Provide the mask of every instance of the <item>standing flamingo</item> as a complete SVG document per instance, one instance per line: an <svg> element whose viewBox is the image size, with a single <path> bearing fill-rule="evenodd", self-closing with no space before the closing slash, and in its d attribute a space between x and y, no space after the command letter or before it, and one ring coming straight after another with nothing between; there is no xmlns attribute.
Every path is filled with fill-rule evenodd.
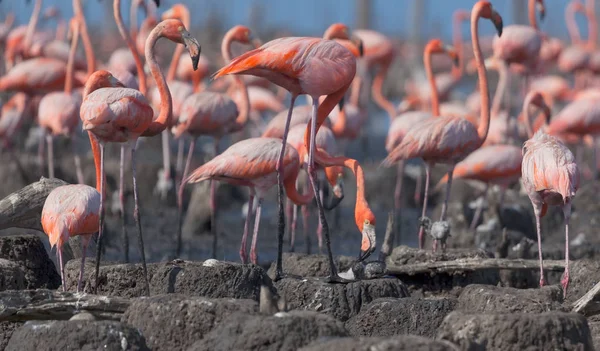
<svg viewBox="0 0 600 351"><path fill-rule="evenodd" d="M171 97L163 75L156 61L154 46L160 37L164 37L174 42L186 44L193 62L197 62L200 51L200 47L197 41L192 37L179 20L170 19L162 22L154 28L147 40L145 55L153 77L161 93L162 99L161 109L158 117L153 121L153 111L147 99L137 90L126 88L106 88L98 85L97 77L107 73L102 71L95 72L86 83L83 100L80 113L84 130L88 130L94 147L100 149L101 177L104 178L104 144L110 142L127 143L131 149L134 196L134 216L138 230L138 237L145 279L145 291L149 295L149 287L142 236L135 163L135 148L137 140L141 134L152 128L154 132L160 133L158 124L168 125L172 111ZM96 284L98 283L99 257L100 250L98 249L96 267ZM104 221L102 214L104 199L104 194L101 190L101 211L100 222ZM102 229L102 223L100 223L99 240L98 247L101 247ZM103 186L104 179L100 182Z"/></svg>
<svg viewBox="0 0 600 351"><path fill-rule="evenodd" d="M526 117L530 138L523 146L522 178L524 187L534 208L538 241L538 250L540 265L540 286L545 285L543 266L540 219L544 216L549 205L558 205L562 207L565 219L565 270L561 282L563 289L563 295L566 296L569 280L569 221L571 213L571 204L579 185L579 171L573 155L569 149L555 137L549 135L542 129L533 134L528 109L528 103L543 98L539 92L531 91L526 98L523 112Z"/></svg>
<svg viewBox="0 0 600 351"><path fill-rule="evenodd" d="M471 12L471 21L472 43L479 79L479 85L482 96L481 104L482 104L480 120L477 127L464 118L458 117L439 117L428 119L413 126L401 142L386 158L382 163L387 166L399 161L417 157L421 157L426 163L426 179L424 203L426 203L431 169L432 165L439 162L449 164L448 177L448 182L440 220L444 221L446 216L448 199L452 181L452 175L455 164L463 159L469 154L481 146L487 137L490 119L489 93L488 89L487 76L479 43L478 32L478 21L480 17L489 19L494 23L499 35L502 35L502 19L489 2L481 0L475 4ZM423 227L421 226L419 233L419 241L423 241ZM437 93L434 84L432 90L434 101ZM434 241L434 251L437 245Z"/></svg>
<svg viewBox="0 0 600 351"><path fill-rule="evenodd" d="M79 37L79 30L80 24L76 16L69 23L72 36L72 41L67 66L67 74L65 83L64 92L53 92L46 95L40 101L38 113L38 122L41 128L47 133L49 178L54 178L53 145L53 136L63 134L71 138L71 142L74 148L74 155L76 170L77 180L80 185L84 183L80 159L78 154L75 149L75 130L79 123L79 110L81 103L81 98L72 92L73 82L74 62L75 54Z"/></svg>
<svg viewBox="0 0 600 351"><path fill-rule="evenodd" d="M585 45L581 40L575 17L576 12L586 13L585 8L581 2L577 1L571 1L565 9L565 19L571 40L571 46L563 49L558 59L558 67L560 71L567 73L575 74L575 89L583 89L584 85L584 78L581 74L588 68L589 58L589 53Z"/></svg>
<svg viewBox="0 0 600 351"><path fill-rule="evenodd" d="M179 139L183 133L191 134L192 138L189 148L186 162L183 173L182 180L187 177L190 167L196 140L200 135L212 135L215 139L214 143L215 155L217 155L219 141L222 136L242 130L247 123L249 111L249 104L246 86L242 80L237 78L235 83L242 92L244 98L239 109L235 102L227 95L208 91L192 94L183 102L178 123L173 129L174 136ZM253 41L252 35L248 27L238 25L229 30L223 39L221 48L223 56L227 62L231 61L231 44L235 41L248 44ZM216 255L217 236L216 219L216 183L211 183L210 198L211 220L211 232L213 236L213 256ZM184 182L181 183L178 190L178 216L177 247L176 251L177 257L181 254L182 234L181 230L183 211L183 198Z"/></svg>
<svg viewBox="0 0 600 351"><path fill-rule="evenodd" d="M277 167L279 216L278 221L278 256L276 266L275 280L279 280L283 276L282 263L283 236L285 227L284 220L282 168L292 110L297 96L304 94L311 95L313 103L308 168L309 176L324 230L329 259L331 281L341 281L335 266L330 245L329 230L318 193L319 189L316 183L316 171L314 163L315 140L318 120L322 124L335 105L341 100L348 89L356 73L356 58L352 52L334 41L315 38L297 37L288 37L270 41L259 48L243 54L221 69L215 74L215 78L230 74L248 74L265 78L289 91L292 94ZM325 100L319 105L319 96L327 95Z"/></svg>

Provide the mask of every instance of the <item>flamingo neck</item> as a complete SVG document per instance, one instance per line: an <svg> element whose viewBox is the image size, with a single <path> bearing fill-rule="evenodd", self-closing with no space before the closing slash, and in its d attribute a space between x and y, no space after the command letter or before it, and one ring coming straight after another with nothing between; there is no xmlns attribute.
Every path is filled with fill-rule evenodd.
<svg viewBox="0 0 600 351"><path fill-rule="evenodd" d="M596 0L592 1L587 0L587 6L588 30L589 35L588 38L588 44L591 49L595 49L597 45L598 33L598 28L596 15L595 10L595 1Z"/></svg>
<svg viewBox="0 0 600 351"><path fill-rule="evenodd" d="M330 113L333 109L341 100L352 83L351 82L346 85L337 91L327 96L324 100L320 102L317 112L316 130L315 133L317 133L320 128L328 117ZM305 146L306 146L308 151L309 150L311 130L311 123L308 122L304 137ZM318 99L318 97L311 97L314 99Z"/></svg>
<svg viewBox="0 0 600 351"><path fill-rule="evenodd" d="M340 102L339 107L339 111L335 123L331 126L331 130L335 136L341 138L344 136L344 132L346 128L347 123L347 119L345 109L345 105L343 102L343 98Z"/></svg>
<svg viewBox="0 0 600 351"><path fill-rule="evenodd" d="M498 68L498 72L499 76L495 93L492 101L491 112L491 116L498 116L500 112L501 104L506 90L507 84L507 67L505 61L500 60Z"/></svg>
<svg viewBox="0 0 600 351"><path fill-rule="evenodd" d="M334 157L329 155L321 149L317 149L315 153L315 162L324 167L338 166L342 166L352 171L356 179L356 186L357 190L355 208L355 219L357 227L362 230L363 226L364 216L365 212L371 212L370 207L365 196L365 184L364 173L362 168L358 161L344 156L340 156Z"/></svg>
<svg viewBox="0 0 600 351"><path fill-rule="evenodd" d="M430 48L426 47L424 55L424 65L427 77L428 82L430 86L431 92L431 102L432 116L436 117L441 115L440 114L439 99L439 95L435 81L431 63L432 52Z"/></svg>
<svg viewBox="0 0 600 351"><path fill-rule="evenodd" d="M177 44L176 48L174 52L173 57L167 72L167 81L171 81L171 80L175 79L176 71L182 55L185 48L183 44ZM190 28L190 18L189 11L181 5L180 11L182 11L182 15L178 17L182 22L186 28Z"/></svg>
<svg viewBox="0 0 600 351"><path fill-rule="evenodd" d="M233 78L234 83L240 91L242 96L241 106L239 106L239 114L235 122L234 131L238 131L242 129L248 121L250 109L250 104L247 86L242 78L236 75ZM230 30L223 39L221 47L221 53L224 59L226 64L230 63L232 59L231 49L231 45L234 40L235 32Z"/></svg>
<svg viewBox="0 0 600 351"><path fill-rule="evenodd" d="M482 7L477 7L471 14L471 38L478 75L479 89L481 96L481 108L479 126L478 124L477 132L481 143L483 143L487 137L490 123L490 104L487 74L479 42L478 24L478 20L481 16Z"/></svg>
<svg viewBox="0 0 600 351"><path fill-rule="evenodd" d="M125 41L127 45L133 56L136 66L138 76L139 84L139 89L142 94L146 95L147 91L147 87L146 78L143 66L142 61L135 47L134 43L126 29L122 19L121 10L120 11L121 0L114 0L113 5L114 16L117 26L122 37Z"/></svg>
<svg viewBox="0 0 600 351"><path fill-rule="evenodd" d="M391 63L391 60L388 60L380 66L377 75L374 77L372 85L371 90L372 97L375 103L381 108L386 111L390 119L392 119L396 116L397 112L394 105L385 97L382 91L383 84Z"/></svg>
<svg viewBox="0 0 600 351"><path fill-rule="evenodd" d="M538 0L529 0L528 3L528 14L529 20L531 27L532 27L536 29L540 29L538 27L536 16L536 12L535 8L536 2Z"/></svg>
<svg viewBox="0 0 600 351"><path fill-rule="evenodd" d="M301 194L296 187L297 179L299 172L299 162L295 167L293 172L289 176L284 179L284 184L286 195L293 203L300 206L308 204L312 201L314 192L310 188L305 194Z"/></svg>
<svg viewBox="0 0 600 351"><path fill-rule="evenodd" d="M356 75L354 79L351 87L350 100L350 104L352 104L360 108L362 108L363 107L360 100L363 84L363 79L360 75Z"/></svg>
<svg viewBox="0 0 600 351"><path fill-rule="evenodd" d="M565 20L567 28L570 38L572 44L577 45L581 44L581 38L577 24L575 19L575 15L577 11L577 2L571 1L567 6L565 10Z"/></svg>
<svg viewBox="0 0 600 351"><path fill-rule="evenodd" d="M134 43L137 38L138 32L138 9L143 6L145 7L145 4L143 0L132 0L131 2L130 15L130 35Z"/></svg>
<svg viewBox="0 0 600 351"><path fill-rule="evenodd" d="M42 0L36 0L34 6L33 12L29 22L23 44L23 52L26 53L29 51L35 31L41 10L42 4Z"/></svg>
<svg viewBox="0 0 600 351"><path fill-rule="evenodd" d="M148 128L142 135L145 136L153 136L159 134L171 124L172 114L172 97L164 76L157 62L154 50L154 46L159 38L162 37L162 31L164 27L159 24L152 31L148 37L145 47L145 52L146 60L159 92L161 101L160 110L157 118L152 122Z"/></svg>
<svg viewBox="0 0 600 351"><path fill-rule="evenodd" d="M92 132L88 131L88 135L90 140L91 148L93 155L95 168L96 180L96 190L100 193L102 188L101 185L101 163L100 144L97 138Z"/></svg>
<svg viewBox="0 0 600 351"><path fill-rule="evenodd" d="M87 67L87 76L89 77L96 69L96 61L94 52L87 28L87 26L81 3L81 0L73 0L73 6L75 14L80 24L81 36L85 52Z"/></svg>
<svg viewBox="0 0 600 351"><path fill-rule="evenodd" d="M73 83L74 68L75 54L76 54L79 37L79 29L80 23L77 23L73 31L73 35L71 44L67 63L65 83L64 91L67 95L72 93Z"/></svg>

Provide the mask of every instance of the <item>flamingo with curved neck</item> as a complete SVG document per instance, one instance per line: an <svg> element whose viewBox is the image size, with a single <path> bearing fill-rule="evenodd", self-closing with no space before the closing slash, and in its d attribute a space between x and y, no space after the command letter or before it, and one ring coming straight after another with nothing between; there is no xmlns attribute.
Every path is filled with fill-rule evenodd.
<svg viewBox="0 0 600 351"><path fill-rule="evenodd" d="M487 137L490 121L490 109L489 92L485 65L479 42L478 22L479 18L489 19L494 23L499 35L502 35L502 19L489 2L481 0L475 4L471 12L471 38L479 80L479 90L482 96L481 105L480 120L477 127L467 120L460 117L449 117L443 116L427 119L414 125L407 133L403 140L391 151L383 162L384 165L389 166L400 161L418 157L423 158L426 164L426 180L424 205L421 217L425 216L427 196L429 185L430 171L433 164L441 162L449 165L446 194L440 220L445 221L448 200L450 193L453 172L455 164L463 159L469 154L481 146ZM419 231L419 246L423 247L423 226ZM437 242L433 242L435 251Z"/></svg>

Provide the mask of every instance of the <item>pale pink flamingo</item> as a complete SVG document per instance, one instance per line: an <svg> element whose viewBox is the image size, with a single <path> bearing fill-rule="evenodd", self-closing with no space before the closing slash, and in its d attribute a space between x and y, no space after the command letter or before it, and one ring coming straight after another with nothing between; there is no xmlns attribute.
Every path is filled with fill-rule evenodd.
<svg viewBox="0 0 600 351"><path fill-rule="evenodd" d="M189 172L196 141L200 135L210 135L215 138L214 145L215 155L218 155L218 145L221 137L242 130L248 121L249 105L247 89L243 81L236 77L235 83L244 96L243 103L239 106L226 94L204 91L190 95L182 104L178 124L173 127L174 138L181 138L184 133L192 136L185 165L181 179L185 179ZM231 44L235 41L247 44L251 43L253 39L252 35L248 27L238 25L229 30L224 37L221 46L222 54L226 62L231 62ZM216 219L216 182L212 182L210 194L211 224L211 232L213 236L213 256L216 255L217 236ZM181 255L181 240L182 236L181 229L183 214L183 194L185 183L181 182L179 186L177 199L178 207L177 256Z"/></svg>
<svg viewBox="0 0 600 351"><path fill-rule="evenodd" d="M271 119L265 128L262 136L266 137L283 138L287 117L289 112L287 110L280 112ZM289 124L289 129L297 125L306 125L310 123L312 108L310 105L301 105L293 107ZM330 128L329 118L325 123L324 126Z"/></svg>
<svg viewBox="0 0 600 351"><path fill-rule="evenodd" d="M145 56L152 75L161 93L162 98L161 109L157 118L153 120L153 111L147 99L139 91L122 87L116 88L99 86L97 77L107 75L107 71L96 71L86 83L80 114L83 122L83 128L89 132L93 147L99 148L101 156L101 175L104 179L104 144L110 142L127 143L131 149L134 196L134 217L137 225L140 248L145 279L145 292L149 295L149 289L142 236L135 163L135 148L137 140L144 132L150 131L156 134L160 133L161 124L163 129L169 124L172 112L172 100L166 83L155 57L154 46L159 38L164 37L176 43L184 43L195 63L200 53L200 47L196 40L192 37L179 20L170 19L159 23L151 33L147 40ZM98 281L98 271L100 259L100 249L98 249L96 267L96 285ZM102 222L100 228L98 248L100 248L102 236ZM104 194L101 190L102 197L101 204L101 213L104 200ZM115 83L116 79L108 74L111 81ZM105 183L103 178L101 184Z"/></svg>
<svg viewBox="0 0 600 351"><path fill-rule="evenodd" d="M261 47L241 55L215 74L216 78L230 74L248 74L265 78L289 91L291 95L291 101L285 128L277 167L279 216L278 221L278 256L276 267L275 280L279 279L283 276L282 263L282 254L284 227L283 180L281 175L292 110L297 96L304 94L312 96L313 106L311 125L308 170L323 228L329 258L330 272L329 280L334 281L342 280L337 273L330 245L329 230L318 193L319 189L316 183L316 171L314 161L316 132L336 104L341 100L351 84L356 71L356 58L352 52L334 41L316 38L288 37L274 40L265 44ZM319 96L328 95L323 102L319 104ZM340 39L349 39L347 30L345 36ZM363 229L362 222L359 228Z"/></svg>
<svg viewBox="0 0 600 351"><path fill-rule="evenodd" d="M575 18L575 14L579 12L586 14L584 5L578 1L571 1L567 6L565 10L565 19L571 40L571 45L568 47L563 49L558 59L557 65L560 71L567 73L575 74L575 89L582 89L584 86L585 77L581 75L587 68L589 64L589 52L586 46L581 39Z"/></svg>
<svg viewBox="0 0 600 351"><path fill-rule="evenodd" d="M475 4L471 12L471 22L472 44L476 62L479 79L479 88L482 95L482 104L480 120L477 127L467 120L460 117L434 117L414 125L396 148L389 153L383 164L388 166L399 161L417 157L422 157L426 164L426 179L424 203L422 217L425 217L426 206L431 168L434 163L444 163L449 164L448 181L445 198L440 220L444 221L446 216L448 199L450 192L453 170L455 165L483 144L488 134L490 119L489 95L486 70L478 40L478 21L480 17L489 19L494 23L499 35L502 35L502 19L489 2L481 0ZM433 101L437 101L437 90L431 78ZM422 247L423 233L422 225L419 231L420 248ZM439 111L434 103L433 115L437 115ZM435 251L437 241L433 243Z"/></svg>
<svg viewBox="0 0 600 351"><path fill-rule="evenodd" d="M533 134L527 108L531 101L542 99L542 95L532 90L526 98L523 111L529 127L530 139L523 144L522 178L524 187L532 203L536 219L536 224L538 243L538 250L540 266L540 287L545 284L542 253L540 220L546 213L548 206L557 205L562 207L565 219L565 270L561 282L563 289L563 295L566 296L569 280L569 221L571 213L571 203L579 186L579 171L573 155L569 149L556 138L548 134L542 129Z"/></svg>

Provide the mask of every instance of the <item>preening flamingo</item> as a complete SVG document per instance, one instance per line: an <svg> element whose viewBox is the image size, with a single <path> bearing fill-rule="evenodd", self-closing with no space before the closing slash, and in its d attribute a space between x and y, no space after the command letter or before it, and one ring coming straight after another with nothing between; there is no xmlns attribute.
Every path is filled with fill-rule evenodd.
<svg viewBox="0 0 600 351"><path fill-rule="evenodd" d="M238 77L235 83L244 96L242 105L238 107L234 101L226 94L204 91L190 95L182 104L179 119L173 129L174 136L180 139L185 132L192 136L184 169L182 179L186 178L190 169L191 162L196 140L201 135L210 135L215 138L214 147L216 156L218 152L219 139L224 135L240 131L248 122L249 106L248 95L245 83ZM248 44L254 40L248 27L238 25L229 30L223 39L221 49L223 56L227 62L231 62L231 44L235 41ZM216 219L216 183L211 183L210 198L211 220L211 232L213 236L213 256L216 255L217 236ZM178 205L177 257L181 254L182 234L181 230L183 215L183 194L185 183L181 182L179 186L177 199Z"/></svg>
<svg viewBox="0 0 600 351"><path fill-rule="evenodd" d="M542 129L533 134L527 106L533 101L542 99L540 92L531 91L526 98L523 112L526 117L530 135L530 139L523 144L522 178L524 187L532 203L536 219L536 225L538 241L538 250L540 265L540 287L545 284L541 243L541 232L540 219L545 215L548 206L557 205L562 207L565 219L565 271L561 281L564 296L566 296L569 280L569 221L571 213L571 204L579 185L579 171L573 155L569 149L555 137L549 135Z"/></svg>
<svg viewBox="0 0 600 351"><path fill-rule="evenodd" d="M276 266L276 281L283 276L282 263L282 252L284 228L283 187L282 169L292 110L297 96L303 94L311 95L313 102L309 152L308 171L324 231L330 266L330 280L335 281L342 280L337 273L330 246L329 230L325 218L321 202L318 195L319 189L316 183L316 171L314 163L315 140L317 127L321 125L333 108L343 97L351 83L356 71L356 58L352 52L334 41L315 38L297 37L289 37L273 40L256 49L239 56L215 74L215 78L230 74L249 74L265 78L289 91L292 96L277 166L279 210L278 229L278 256ZM327 95L325 100L319 105L319 96ZM349 39L346 32L346 37L341 39Z"/></svg>
<svg viewBox="0 0 600 351"><path fill-rule="evenodd" d="M81 98L78 94L74 94L72 90L73 86L74 60L79 38L79 30L80 24L78 18L74 16L69 25L72 36L72 42L68 59L65 86L63 92L53 92L46 95L40 101L38 113L38 123L46 135L48 151L48 170L50 178L54 178L53 145L53 137L61 134L71 138L71 142L75 149L75 143L74 139L76 131L75 129L79 126L79 111L81 103ZM74 148L74 155L76 170L77 180L79 184L84 184L83 173L81 167L81 162L78 154Z"/></svg>
<svg viewBox="0 0 600 351"><path fill-rule="evenodd" d="M386 158L382 163L387 166L400 161L421 156L426 163L426 194L428 190L431 166L435 163L444 163L449 164L448 181L444 203L442 208L441 221L445 220L452 179L452 175L455 164L463 159L482 145L486 138L488 133L490 118L489 94L487 80L487 75L478 39L478 21L480 17L492 20L500 36L502 33L502 19L488 1L479 1L473 7L471 14L471 23L472 43L479 79L479 88L482 95L482 104L480 120L477 127L467 120L460 117L437 117L429 119L413 126L401 142ZM423 227L421 226L419 233L419 240L421 243L423 236ZM435 100L436 89L433 83L432 92ZM434 108L434 115L438 112ZM424 204L427 198L427 194L424 199ZM434 250L437 245L434 241Z"/></svg>
<svg viewBox="0 0 600 351"><path fill-rule="evenodd" d="M83 121L83 129L89 131L93 148L100 148L101 177L104 178L104 144L110 142L127 143L131 148L134 197L135 204L134 215L138 229L138 236L144 270L146 294L149 294L149 289L143 244L136 177L135 160L135 148L137 140L142 133L152 128L156 131L162 123L163 130L169 123L172 112L171 96L163 75L156 61L154 50L154 46L159 38L164 37L174 42L185 44L194 63L198 60L200 49L198 42L192 37L179 20L170 19L159 23L151 33L147 40L145 54L147 62L161 94L162 100L159 116L153 121L153 111L147 99L138 91L127 88L108 88L99 84L99 78L109 76L113 83L117 80L105 71L96 71L86 83L83 101L80 114ZM96 268L96 284L98 281L99 253L98 249ZM102 222L100 226L98 247L101 247L102 231ZM101 213L104 200L104 194L101 190ZM104 221L101 214L100 221ZM105 183L103 178L101 184Z"/></svg>

